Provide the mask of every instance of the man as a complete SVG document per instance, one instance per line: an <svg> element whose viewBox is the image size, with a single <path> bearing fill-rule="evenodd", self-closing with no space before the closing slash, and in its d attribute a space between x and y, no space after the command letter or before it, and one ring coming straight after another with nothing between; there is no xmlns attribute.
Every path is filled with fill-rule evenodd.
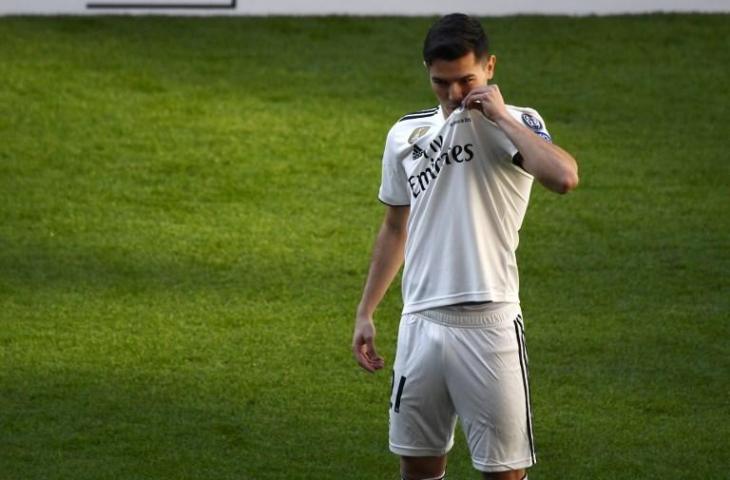
<svg viewBox="0 0 730 480"><path fill-rule="evenodd" d="M390 450L401 457L401 477L407 480L444 479L447 453L451 449L456 421L460 419L469 444L473 465L487 479L525 479L527 469L535 463L523 323L519 302L516 258L519 230L525 213L533 178L552 191L566 193L578 185L577 165L572 156L553 143L541 117L535 110L505 105L498 86L487 84L493 77L497 58L489 53L486 34L477 20L459 13L440 18L430 29L424 42L423 57L439 106L403 116L389 131L384 154L379 198L388 208L375 244L369 273L357 313L352 348L359 365L371 373L384 367L384 360L376 353L373 314L403 262L403 313L399 329L390 410Z"/></svg>

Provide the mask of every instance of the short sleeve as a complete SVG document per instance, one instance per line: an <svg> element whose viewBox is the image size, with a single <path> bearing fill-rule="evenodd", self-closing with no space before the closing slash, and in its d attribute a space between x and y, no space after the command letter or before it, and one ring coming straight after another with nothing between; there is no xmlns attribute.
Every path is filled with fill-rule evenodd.
<svg viewBox="0 0 730 480"><path fill-rule="evenodd" d="M388 205L395 206L406 206L410 205L410 194L406 174L402 165L400 156L401 146L395 137L392 129L387 138L382 160L382 175L381 184L378 197L380 201Z"/></svg>

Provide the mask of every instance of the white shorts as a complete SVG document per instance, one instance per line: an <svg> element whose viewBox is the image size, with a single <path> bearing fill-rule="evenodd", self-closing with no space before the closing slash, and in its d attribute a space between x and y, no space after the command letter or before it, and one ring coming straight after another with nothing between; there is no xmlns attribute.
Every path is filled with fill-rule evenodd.
<svg viewBox="0 0 730 480"><path fill-rule="evenodd" d="M466 436L474 467L479 471L494 472L528 468L536 462L533 440L524 328L519 304L502 304L497 310L452 312L441 309L403 315L400 323L390 405L390 451L401 456L443 456L453 447L455 423L459 417Z"/></svg>

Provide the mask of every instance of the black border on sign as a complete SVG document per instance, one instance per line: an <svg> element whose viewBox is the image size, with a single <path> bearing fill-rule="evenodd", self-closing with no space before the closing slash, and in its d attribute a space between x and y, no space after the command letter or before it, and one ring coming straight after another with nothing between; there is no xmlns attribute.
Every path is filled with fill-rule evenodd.
<svg viewBox="0 0 730 480"><path fill-rule="evenodd" d="M230 0L230 3L226 4L206 4L202 3L192 4L171 4L149 3L86 3L86 9L235 9L237 4L237 0Z"/></svg>

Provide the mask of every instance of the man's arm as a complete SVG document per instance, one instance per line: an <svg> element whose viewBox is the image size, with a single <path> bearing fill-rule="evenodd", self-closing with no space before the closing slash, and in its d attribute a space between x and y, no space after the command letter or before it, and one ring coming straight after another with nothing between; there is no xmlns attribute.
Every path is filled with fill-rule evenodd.
<svg viewBox="0 0 730 480"><path fill-rule="evenodd" d="M548 189L557 193L566 193L577 187L579 180L577 162L569 153L556 145L549 143L511 116L507 110L498 87L494 84L471 91L464 100L464 104L470 108L480 108L489 119L495 122L518 149L522 158L522 168L533 176Z"/></svg>
<svg viewBox="0 0 730 480"><path fill-rule="evenodd" d="M404 260L404 250L407 234L407 224L410 208L406 206L389 206L375 243L368 275L356 316L352 345L353 354L361 367L370 372L384 368L384 359L377 354L374 346L375 330L373 319L374 312L400 268Z"/></svg>

